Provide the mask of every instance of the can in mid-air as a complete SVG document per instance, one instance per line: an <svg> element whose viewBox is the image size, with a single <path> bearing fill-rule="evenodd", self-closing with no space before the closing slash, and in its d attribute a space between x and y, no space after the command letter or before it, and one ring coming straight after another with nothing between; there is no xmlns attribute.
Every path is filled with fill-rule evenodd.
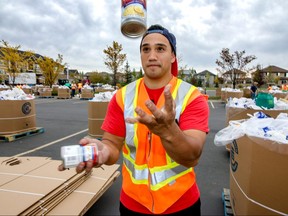
<svg viewBox="0 0 288 216"><path fill-rule="evenodd" d="M122 2L122 6L121 11L122 9L121 18L121 30L122 34L130 38L136 38L142 36L146 30L147 26L147 5L146 0L121 0Z"/></svg>

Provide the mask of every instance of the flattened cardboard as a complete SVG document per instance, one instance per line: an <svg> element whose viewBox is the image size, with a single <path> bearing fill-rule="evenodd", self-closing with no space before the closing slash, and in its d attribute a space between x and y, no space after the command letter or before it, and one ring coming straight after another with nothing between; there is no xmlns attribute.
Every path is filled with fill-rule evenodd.
<svg viewBox="0 0 288 216"><path fill-rule="evenodd" d="M4 157L0 159L0 215L16 215L20 214L27 215L29 212L33 215L48 214L52 210L56 216L60 214L64 215L76 215L71 210L71 206L75 207L80 214L86 212L106 190L110 187L113 182L119 175L118 169L119 165L107 166L103 166L104 170L100 168L94 168L91 177L84 174L76 174L75 169L66 170L60 173L57 169L58 165L63 162L42 157L26 157L12 158ZM79 194L83 198L84 202L79 202ZM54 210L58 206L58 211ZM70 197L71 200L65 200ZM63 202L68 204L62 205ZM77 205L73 205L76 201Z"/></svg>
<svg viewBox="0 0 288 216"><path fill-rule="evenodd" d="M245 135L245 136L233 142L230 154L230 201L232 204L232 208L235 215L282 215L278 213L288 214L288 207L287 203L288 197L288 186L287 188L288 176L287 168L288 160L288 145L276 143L275 142L254 137L249 137Z"/></svg>
<svg viewBox="0 0 288 216"><path fill-rule="evenodd" d="M104 171L100 168L93 170L92 175L90 178L86 180L85 184L80 185L77 189L51 211L49 214L50 215L81 215L85 214L89 209L104 193L112 184L115 180L120 174L119 170L115 172L115 168L119 168L119 164L115 166L102 166L106 170ZM77 202L77 205L73 204Z"/></svg>

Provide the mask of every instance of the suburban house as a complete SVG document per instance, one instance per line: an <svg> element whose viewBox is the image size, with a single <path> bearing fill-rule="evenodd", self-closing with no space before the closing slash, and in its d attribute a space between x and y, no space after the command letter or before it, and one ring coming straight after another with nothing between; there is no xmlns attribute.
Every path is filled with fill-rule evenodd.
<svg viewBox="0 0 288 216"><path fill-rule="evenodd" d="M287 84L288 82L288 70L272 65L269 66L260 70L260 73L263 74L263 78L266 82L267 83L275 83L275 84L280 86L283 84Z"/></svg>
<svg viewBox="0 0 288 216"><path fill-rule="evenodd" d="M197 79L200 79L204 86L204 82L208 88L209 85L209 87L213 87L214 85L214 81L217 75L216 75L213 73L207 70L205 70L196 74L195 75Z"/></svg>

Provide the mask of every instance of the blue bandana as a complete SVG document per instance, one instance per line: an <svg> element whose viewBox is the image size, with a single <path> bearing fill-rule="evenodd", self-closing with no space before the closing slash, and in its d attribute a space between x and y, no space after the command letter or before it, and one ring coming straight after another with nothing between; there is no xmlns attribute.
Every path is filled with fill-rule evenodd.
<svg viewBox="0 0 288 216"><path fill-rule="evenodd" d="M143 40L148 34L155 33L159 33L166 37L168 40L170 44L175 55L176 57L176 37L165 28L159 25L152 25L144 34L141 41L140 46L141 49L141 45Z"/></svg>

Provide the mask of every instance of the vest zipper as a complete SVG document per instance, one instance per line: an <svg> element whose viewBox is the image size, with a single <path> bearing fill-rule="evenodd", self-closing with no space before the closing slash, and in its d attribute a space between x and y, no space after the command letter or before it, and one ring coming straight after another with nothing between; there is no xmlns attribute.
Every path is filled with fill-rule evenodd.
<svg viewBox="0 0 288 216"><path fill-rule="evenodd" d="M149 169L149 160L151 151L152 139L152 134L149 130L148 132L148 136L149 150L147 159L148 171ZM150 195L151 193L152 201L152 207L151 209L153 213L154 211L154 198L150 188L151 182L151 175L149 170L148 175L148 182L149 186L148 184Z"/></svg>

